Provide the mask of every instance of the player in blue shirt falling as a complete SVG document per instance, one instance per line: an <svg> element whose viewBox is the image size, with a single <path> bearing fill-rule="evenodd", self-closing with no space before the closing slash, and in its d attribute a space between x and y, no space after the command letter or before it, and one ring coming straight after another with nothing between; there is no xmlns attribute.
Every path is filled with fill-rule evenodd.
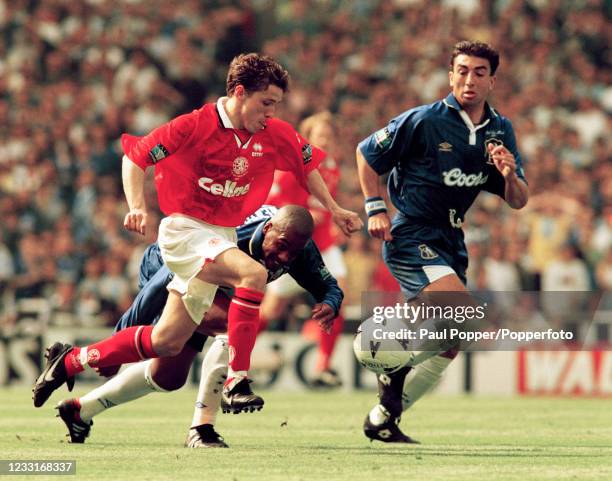
<svg viewBox="0 0 612 481"><path fill-rule="evenodd" d="M323 330L330 328L341 307L343 293L323 262L320 252L311 238L314 223L308 210L296 205L288 205L278 209L272 206L263 206L237 229L238 247L252 258L265 266L268 272L268 283L288 273L317 300L311 313ZM83 443L90 432L93 417L111 407L128 402L154 392L175 391L184 385L195 356L202 350L207 337L226 332L227 325L227 309L231 295L226 288L219 288L212 307L178 356L153 359L133 364L108 382L79 398L63 400L58 406L59 415L66 425L73 443ZM212 447L228 447L214 428L217 412L221 404L224 411L237 413L240 409L222 403L220 387L226 378L228 361L227 335L217 335L203 360L201 379L192 423L185 446L193 448ZM168 296L167 286L174 275L164 264L157 244L151 244L144 253L140 269L140 290L132 305L120 319L115 330L119 331L134 326L154 324L158 321ZM98 369L101 374L108 376L116 374L120 366Z"/></svg>
<svg viewBox="0 0 612 481"><path fill-rule="evenodd" d="M465 292L465 273L468 261L462 228L464 215L482 189L503 198L511 208L520 209L527 204L528 190L511 122L492 108L486 101L495 84L500 54L490 46L482 42L461 41L454 46L450 63L449 80L452 91L444 100L410 109L391 120L387 126L375 132L360 143L356 152L359 177L364 197L370 235L384 240L382 253L385 263L399 284L407 300L413 299L422 292ZM402 411L408 408L436 382L457 352L448 352L432 357L417 366L404 383L409 367L378 379L380 404L374 407L365 420L364 431L367 437L387 442L415 442L401 432L398 426ZM398 212L391 222L380 190L379 177L388 173L388 196Z"/></svg>

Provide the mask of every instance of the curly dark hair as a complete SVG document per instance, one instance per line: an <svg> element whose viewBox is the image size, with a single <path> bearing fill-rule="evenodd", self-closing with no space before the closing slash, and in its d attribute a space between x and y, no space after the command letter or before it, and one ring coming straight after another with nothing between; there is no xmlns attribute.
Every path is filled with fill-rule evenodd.
<svg viewBox="0 0 612 481"><path fill-rule="evenodd" d="M235 57L230 64L226 82L226 90L228 95L232 95L237 85L243 85L247 92L253 92L266 90L270 84L275 85L283 90L283 92L287 92L289 85L289 74L280 64L270 57L256 53L249 53L247 54L241 54Z"/></svg>
<svg viewBox="0 0 612 481"><path fill-rule="evenodd" d="M455 43L450 61L450 66L452 71L454 65L454 61L457 56L462 54L474 57L483 58L489 60L491 71L491 75L494 75L499 65L499 52L490 45L483 42L465 40Z"/></svg>

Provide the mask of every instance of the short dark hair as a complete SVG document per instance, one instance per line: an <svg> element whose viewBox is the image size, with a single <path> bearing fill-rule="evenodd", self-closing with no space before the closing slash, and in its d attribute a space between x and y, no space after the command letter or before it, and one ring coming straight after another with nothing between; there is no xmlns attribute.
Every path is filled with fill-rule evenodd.
<svg viewBox="0 0 612 481"><path fill-rule="evenodd" d="M228 95L233 94L234 90L237 85L243 85L247 92L253 92L266 90L270 84L277 86L286 92L289 86L289 74L280 64L270 57L256 53L250 53L246 54L241 54L235 57L230 64L226 82L226 90Z"/></svg>
<svg viewBox="0 0 612 481"><path fill-rule="evenodd" d="M307 238L311 237L314 229L314 221L309 210L301 206L292 204L287 204L278 210L271 220L273 224L277 229L284 230L290 230L302 237Z"/></svg>
<svg viewBox="0 0 612 481"><path fill-rule="evenodd" d="M450 62L451 71L454 67L454 61L457 56L462 54L486 59L490 62L491 75L494 75L499 65L499 52L490 45L484 42L472 41L465 40L457 43L454 46Z"/></svg>

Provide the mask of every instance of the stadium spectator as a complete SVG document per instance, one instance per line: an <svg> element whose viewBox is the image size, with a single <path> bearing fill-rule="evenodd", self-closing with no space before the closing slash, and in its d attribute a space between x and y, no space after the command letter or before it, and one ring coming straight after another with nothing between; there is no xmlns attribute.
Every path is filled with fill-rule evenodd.
<svg viewBox="0 0 612 481"><path fill-rule="evenodd" d="M611 116L612 108L608 46L609 7L600 0L584 2L490 1L484 9L473 9L456 1L433 4L425 0L360 2L309 2L306 12L299 2L284 3L254 2L191 2L153 0L124 2L3 2L0 71L0 144L0 235L16 262L19 257L18 240L42 220L52 232L62 213L73 215L72 231L78 252L108 253L111 247L100 239L93 223L101 182L86 170L114 165L109 179L119 188L117 140L121 131L131 130L137 112L147 105L170 116L187 112L223 92L225 78L224 43L236 33L249 40L247 49L260 49L287 64L295 75L291 93L278 113L281 118L296 123L310 113L326 108L338 116L337 157L350 159L358 140L398 112L441 96L446 77L443 46L465 35L466 30L502 47L505 71L520 72L499 80L492 103L503 98L502 114L514 119L519 146L526 156L526 172L534 194L556 192L584 197L585 180L591 187L586 201L567 218L572 224L584 217L579 241L592 274L611 244L612 167ZM483 258L487 257L491 224L507 225L516 216L498 203L491 206L483 195L471 210L466 237L469 246L471 229L478 230ZM341 164L340 203L354 210L362 207L353 165ZM115 82L142 60L142 77L146 77L139 88L113 94ZM538 274L552 257L547 253L520 256L520 265ZM512 242L531 243L543 233L534 224L521 228ZM482 278L482 263L473 258L467 277ZM135 235L128 237L128 252L148 243ZM573 166L567 154L570 142L582 166ZM122 217L119 211L105 214L107 221L120 225ZM529 275L522 277L521 288L536 288ZM567 217L556 212L549 223L564 224ZM112 198L117 206L123 202L118 188ZM578 144L566 137L572 131L578 132ZM42 192L32 191L31 186L42 181ZM99 135L97 146L86 144ZM227 49L241 47L233 40ZM26 172L37 170L29 181ZM581 192L573 193L575 180ZM308 28L295 29L303 21ZM152 89L149 77L158 81ZM102 152L103 162L93 157Z"/></svg>

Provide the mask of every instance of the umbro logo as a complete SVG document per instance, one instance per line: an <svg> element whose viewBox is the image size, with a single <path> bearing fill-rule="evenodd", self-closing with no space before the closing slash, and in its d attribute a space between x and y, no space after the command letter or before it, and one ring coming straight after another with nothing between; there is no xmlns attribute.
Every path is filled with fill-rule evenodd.
<svg viewBox="0 0 612 481"><path fill-rule="evenodd" d="M444 152L452 152L453 146L448 142L443 142L439 144L439 151Z"/></svg>
<svg viewBox="0 0 612 481"><path fill-rule="evenodd" d="M108 409L117 405L117 404L109 399L105 398L99 398L98 401L105 409Z"/></svg>

